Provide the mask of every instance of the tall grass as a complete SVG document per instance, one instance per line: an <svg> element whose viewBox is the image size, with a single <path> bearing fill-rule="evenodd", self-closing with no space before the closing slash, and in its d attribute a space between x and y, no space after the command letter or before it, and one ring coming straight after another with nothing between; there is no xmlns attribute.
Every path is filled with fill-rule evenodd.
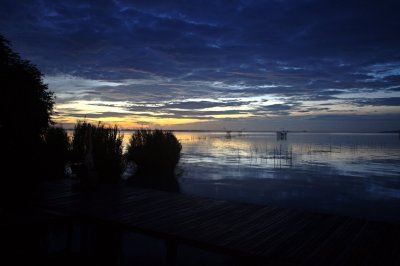
<svg viewBox="0 0 400 266"><path fill-rule="evenodd" d="M174 173L175 168L179 161L182 146L173 133L169 131L157 130L152 130L142 129L134 132L131 137L127 153L127 159L133 162L137 167L136 173L132 178L133 182L139 185L164 190L174 191L179 190Z"/></svg>
<svg viewBox="0 0 400 266"><path fill-rule="evenodd" d="M43 142L44 140L43 148L44 155L43 157L44 161L42 166L44 177L48 179L59 178L65 177L65 166L69 158L70 145L70 141L66 131L61 127L49 127L45 132L43 136Z"/></svg>
<svg viewBox="0 0 400 266"><path fill-rule="evenodd" d="M75 126L72 143L72 163L83 165L83 172L78 170L80 168L75 168L76 174L83 178L85 174L102 182L115 183L119 180L124 169L122 142L123 136L117 126L111 127L107 127L100 123L95 125L85 122L78 122Z"/></svg>

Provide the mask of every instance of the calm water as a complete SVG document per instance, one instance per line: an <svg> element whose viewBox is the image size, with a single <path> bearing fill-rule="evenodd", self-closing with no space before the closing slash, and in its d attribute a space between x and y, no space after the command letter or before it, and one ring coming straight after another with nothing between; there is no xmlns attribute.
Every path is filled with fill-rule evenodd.
<svg viewBox="0 0 400 266"><path fill-rule="evenodd" d="M286 141L277 141L275 133L245 133L241 135L233 133L230 139L225 138L225 133L207 133L177 132L176 135L183 145L181 161L177 171L180 185L183 193L236 201L300 209L383 220L400 221L400 140L397 134L327 134L289 133ZM165 243L161 240L138 234L127 233L123 235L124 244L123 257L133 264L164 264L165 250ZM178 245L178 264L215 265L231 265L235 263L231 258L186 246ZM128 142L131 132L123 132L125 146Z"/></svg>
<svg viewBox="0 0 400 266"><path fill-rule="evenodd" d="M400 140L398 134L293 133L288 133L287 140L277 141L275 133L232 133L230 139L222 132L206 132L202 133L186 132L175 132L182 145L182 155L178 171L179 184L183 193L236 201L302 209L383 220L400 220ZM128 142L131 132L124 132L124 143Z"/></svg>
<svg viewBox="0 0 400 266"><path fill-rule="evenodd" d="M187 133L177 132L176 135L183 145L181 162L179 168L179 182L183 193L192 194L236 201L304 209L315 211L380 219L400 220L400 140L397 134L349 134L289 133L286 141L277 141L275 133L233 133L230 139L225 137L225 133Z"/></svg>

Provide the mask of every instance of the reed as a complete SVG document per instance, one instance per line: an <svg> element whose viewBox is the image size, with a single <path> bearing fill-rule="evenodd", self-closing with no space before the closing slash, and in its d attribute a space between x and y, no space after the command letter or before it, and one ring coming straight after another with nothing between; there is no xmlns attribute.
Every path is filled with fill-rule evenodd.
<svg viewBox="0 0 400 266"><path fill-rule="evenodd" d="M180 159L180 154L182 146L173 133L169 131L140 129L133 133L128 147L127 158L135 163L139 172L143 171L148 172L173 172Z"/></svg>
<svg viewBox="0 0 400 266"><path fill-rule="evenodd" d="M134 132L131 137L127 153L127 159L133 162L137 168L136 172L130 179L131 183L135 185L145 187L162 190L175 192L179 192L179 185L176 179L175 173L175 169L180 159L180 154L182 146L173 133L169 131L140 129Z"/></svg>
<svg viewBox="0 0 400 266"><path fill-rule="evenodd" d="M70 145L70 140L68 136L66 131L61 127L49 127L45 132L43 136L44 149L43 150L43 174L46 179L62 178L65 177L65 168L66 164L69 159Z"/></svg>
<svg viewBox="0 0 400 266"><path fill-rule="evenodd" d="M102 182L110 182L114 183L118 182L124 169L123 152L122 142L123 136L117 126L109 127L99 123L95 125L85 122L78 122L75 127L73 136L72 147L72 162L76 165L82 165L81 169L75 167L75 172L84 171L76 174L79 175L93 175L98 180Z"/></svg>

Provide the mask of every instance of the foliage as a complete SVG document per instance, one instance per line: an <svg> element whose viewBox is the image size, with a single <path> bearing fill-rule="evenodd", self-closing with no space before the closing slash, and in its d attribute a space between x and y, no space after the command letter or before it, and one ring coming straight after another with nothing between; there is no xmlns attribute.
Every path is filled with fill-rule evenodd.
<svg viewBox="0 0 400 266"><path fill-rule="evenodd" d="M139 172L142 171L151 173L158 172L173 172L180 159L180 154L182 146L173 133L168 131L158 130L151 130L141 129L143 130L138 130L133 133L129 143L127 158L136 164Z"/></svg>
<svg viewBox="0 0 400 266"><path fill-rule="evenodd" d="M44 84L42 79L43 75L37 68L28 61L21 59L19 55L13 52L10 47L9 42L0 35L0 82L2 87L0 91L1 98L0 111L0 123L2 131L8 131L14 134L23 129L25 136L35 138L41 136L51 123L51 115L53 110L54 100L53 93L48 90L48 86Z"/></svg>
<svg viewBox="0 0 400 266"><path fill-rule="evenodd" d="M43 138L44 140L44 163L43 172L46 178L59 178L65 176L65 165L69 158L70 142L69 138L66 131L61 127L51 127L46 130Z"/></svg>
<svg viewBox="0 0 400 266"><path fill-rule="evenodd" d="M172 132L160 130L138 130L133 133L128 148L127 159L133 162L137 167L137 171L130 179L130 183L137 186L175 192L179 192L179 186L174 173L175 168L179 161L182 146L181 145Z"/></svg>
<svg viewBox="0 0 400 266"><path fill-rule="evenodd" d="M38 183L38 177L41 169L43 141L42 137L47 128L51 125L51 116L53 111L54 99L53 93L49 91L47 85L43 83L42 74L36 67L28 61L21 59L19 55L11 50L10 44L4 37L0 36L0 138L1 154L0 167L3 173L8 173L1 176L0 193L4 206L9 205L19 205L28 203L24 199L32 196Z"/></svg>
<svg viewBox="0 0 400 266"><path fill-rule="evenodd" d="M76 163L80 163L84 165L88 168L92 167L99 180L105 182L118 182L124 168L122 152L122 141L123 137L120 132L117 126L111 127L107 127L100 123L96 126L86 122L78 122L75 126L72 143L72 161Z"/></svg>

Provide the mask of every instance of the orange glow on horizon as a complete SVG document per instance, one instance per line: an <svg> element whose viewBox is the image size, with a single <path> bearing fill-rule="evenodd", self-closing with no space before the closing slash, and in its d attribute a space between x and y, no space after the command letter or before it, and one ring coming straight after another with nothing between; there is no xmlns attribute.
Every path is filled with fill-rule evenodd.
<svg viewBox="0 0 400 266"><path fill-rule="evenodd" d="M210 120L182 118L173 118L151 117L147 116L143 117L112 117L90 118L84 117L84 118L69 116L54 116L53 121L57 124L63 125L66 127L71 127L79 121L84 121L95 124L100 123L110 126L116 125L122 129L146 128L148 127L152 128L163 127L171 127L177 125L200 123L210 121Z"/></svg>

